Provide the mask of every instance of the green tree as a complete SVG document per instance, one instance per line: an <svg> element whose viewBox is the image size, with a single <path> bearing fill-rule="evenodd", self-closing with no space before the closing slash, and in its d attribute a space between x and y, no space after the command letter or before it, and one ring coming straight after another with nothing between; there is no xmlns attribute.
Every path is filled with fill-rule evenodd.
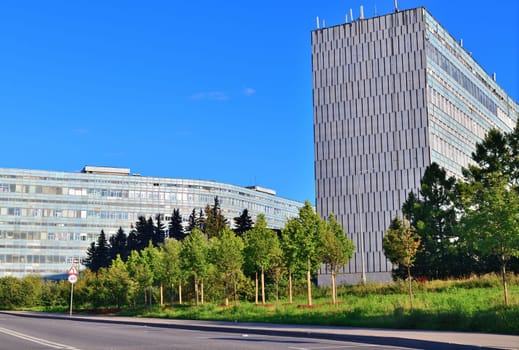
<svg viewBox="0 0 519 350"><path fill-rule="evenodd" d="M148 220L143 216L139 216L137 222L136 221L135 226L137 241L137 250L140 251L147 247L149 242L153 240L154 229L154 225L151 216Z"/></svg>
<svg viewBox="0 0 519 350"><path fill-rule="evenodd" d="M153 231L152 242L154 247L158 247L160 245L164 243L165 237L165 226L163 222L162 221L162 215L157 213L156 218L156 222L154 226L153 224Z"/></svg>
<svg viewBox="0 0 519 350"><path fill-rule="evenodd" d="M182 242L175 239L169 239L165 241L165 244L160 248L162 262L164 269L165 274L163 279L166 285L171 287L171 303L173 303L173 289L175 284L179 285L178 286L179 303L182 304L182 282L183 272L180 265L180 254L182 247Z"/></svg>
<svg viewBox="0 0 519 350"><path fill-rule="evenodd" d="M111 261L109 252L109 248L108 244L104 230L100 230L102 231L98 237L97 243L92 242L90 247L87 251L87 257L84 263L87 268L94 272L98 272L100 268L108 267Z"/></svg>
<svg viewBox="0 0 519 350"><path fill-rule="evenodd" d="M212 207L208 205L205 209L205 214L204 231L208 238L217 237L227 226L227 220L223 215L220 206L220 202L217 196L214 199L214 204Z"/></svg>
<svg viewBox="0 0 519 350"><path fill-rule="evenodd" d="M409 292L410 304L411 310L413 307L412 280L411 271L415 258L420 246L420 237L406 219L400 220L399 218L395 218L392 222L383 239L383 249L386 256L393 264L399 264L405 266L407 269L407 276Z"/></svg>
<svg viewBox="0 0 519 350"><path fill-rule="evenodd" d="M119 308L130 304L134 289L134 284L130 277L129 273L125 264L120 255L118 254L107 271L105 283L108 292L109 300Z"/></svg>
<svg viewBox="0 0 519 350"><path fill-rule="evenodd" d="M336 275L338 268L346 264L352 256L355 249L353 242L347 237L341 225L336 220L333 214L330 215L321 234L321 242L320 246L322 259L323 263L328 265L331 273L332 283L332 304L337 305Z"/></svg>
<svg viewBox="0 0 519 350"><path fill-rule="evenodd" d="M412 270L414 275L423 276L432 279L444 279L450 277L460 277L471 273L473 265L468 258L468 254L463 250L463 246L456 233L457 217L460 207L459 191L455 177L447 177L446 171L433 162L425 171L421 181L419 196L411 192L403 205L402 210L404 215L419 235L421 239L421 245Z"/></svg>
<svg viewBox="0 0 519 350"><path fill-rule="evenodd" d="M313 209L309 201L305 201L304 207L300 208L298 217L292 218L288 221L283 231L285 236L285 240L288 244L284 245L285 249L289 250L284 252L292 255L286 257L289 259L294 259L293 267L300 267L305 266L306 270L307 290L307 302L310 307L312 303L311 275L319 269L321 261L320 250L321 235L324 228L324 222Z"/></svg>
<svg viewBox="0 0 519 350"><path fill-rule="evenodd" d="M148 294L147 292L153 283L153 272L145 259L141 256L140 252L135 250L131 252L131 253L126 264L127 269L132 280L136 284L136 289L140 289L142 291L142 295L144 299L144 305L148 305Z"/></svg>
<svg viewBox="0 0 519 350"><path fill-rule="evenodd" d="M241 237L245 234L244 233L252 229L254 225L254 223L252 219L249 214L247 209L244 209L241 214L233 219L234 221L234 231L236 235Z"/></svg>
<svg viewBox="0 0 519 350"><path fill-rule="evenodd" d="M257 272L259 269L261 276L261 286L262 304L265 304L265 271L270 268L276 256L280 251L278 238L275 232L267 228L267 224L264 214L258 215L256 223L252 229L247 231L245 238L245 246L244 253L248 261L255 267L256 273L256 304L257 302L257 295L258 285Z"/></svg>
<svg viewBox="0 0 519 350"><path fill-rule="evenodd" d="M463 186L463 195L465 211L460 223L460 232L466 235L474 248L481 256L493 256L498 258L502 277L504 300L505 305L508 305L508 296L506 272L506 266L512 257L519 257L519 196L517 191L510 185L508 176L495 172L487 175L484 182L473 180Z"/></svg>
<svg viewBox="0 0 519 350"><path fill-rule="evenodd" d="M199 299L203 305L203 281L207 274L209 267L208 253L209 249L207 238L200 230L195 228L183 241L181 252L180 251L181 266L184 272L189 276L193 278L195 293L195 302L198 306ZM199 285L202 286L201 294L199 291Z"/></svg>
<svg viewBox="0 0 519 350"><path fill-rule="evenodd" d="M169 225L169 238L172 238L176 240L181 241L185 238L186 234L185 234L182 222L182 217L179 209L174 209L171 218ZM193 214L197 215L196 214L196 213L193 208Z"/></svg>
<svg viewBox="0 0 519 350"><path fill-rule="evenodd" d="M109 238L110 245L109 246L109 253L111 261L115 260L119 254L123 261L127 260L129 253L127 245L127 236L121 226L116 234Z"/></svg>
<svg viewBox="0 0 519 350"><path fill-rule="evenodd" d="M236 286L237 282L243 263L243 250L244 246L241 238L236 236L228 227L223 229L219 236L211 238L211 255L214 266L223 279L225 288L225 305L228 306L231 287L231 284ZM235 298L236 301L236 290L234 290Z"/></svg>

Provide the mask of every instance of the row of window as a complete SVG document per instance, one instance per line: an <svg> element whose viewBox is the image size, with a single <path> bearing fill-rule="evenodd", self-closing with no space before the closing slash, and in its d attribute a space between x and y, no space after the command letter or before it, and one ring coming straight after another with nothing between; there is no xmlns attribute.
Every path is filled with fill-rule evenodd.
<svg viewBox="0 0 519 350"><path fill-rule="evenodd" d="M0 263L27 264L71 264L78 260L82 265L85 258L57 255L30 255L8 254L0 254ZM6 271L3 267L0 271Z"/></svg>
<svg viewBox="0 0 519 350"><path fill-rule="evenodd" d="M461 86L471 95L477 100L489 111L493 114L497 116L497 106L490 97L486 94L469 78L444 55L435 47L429 42L426 43L427 56L438 65L441 69L447 73Z"/></svg>

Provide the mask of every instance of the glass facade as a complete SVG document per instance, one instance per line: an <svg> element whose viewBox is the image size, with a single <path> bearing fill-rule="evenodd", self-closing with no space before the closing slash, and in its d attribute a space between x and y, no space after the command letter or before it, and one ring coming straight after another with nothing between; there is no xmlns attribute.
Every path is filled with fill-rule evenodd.
<svg viewBox="0 0 519 350"><path fill-rule="evenodd" d="M508 132L514 126L518 116L518 106L457 42L444 30L424 8L417 8L312 31L312 52L316 201L316 209L324 218L333 212L357 247L356 252L342 272L343 283L355 283L365 276L367 280L389 280L392 267L383 254L382 239L391 219L399 215L401 206L410 191L417 191L424 171L431 162L436 162L456 176L461 176L461 168L468 165L474 146L492 126ZM328 276L323 268L319 280L326 284Z"/></svg>
<svg viewBox="0 0 519 350"><path fill-rule="evenodd" d="M92 167L84 167L94 171L77 173L12 169L0 169L0 276L23 276L33 273L49 276L66 273L72 262L81 262L90 243L96 240L102 229L109 236L116 233L120 226L128 233L131 225L136 222L139 216L154 217L159 214L167 224L174 209L179 209L185 224L193 209L199 210L213 204L216 195L219 199L223 213L230 224L246 208L254 221L259 213L265 214L269 227L276 229L282 228L288 218L297 215L302 203L278 197L261 188L252 189L210 181L134 176L129 174L129 169Z"/></svg>

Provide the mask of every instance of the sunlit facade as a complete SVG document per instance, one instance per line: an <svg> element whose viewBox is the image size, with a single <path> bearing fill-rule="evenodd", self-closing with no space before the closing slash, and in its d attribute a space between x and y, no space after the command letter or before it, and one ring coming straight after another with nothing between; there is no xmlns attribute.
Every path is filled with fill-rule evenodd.
<svg viewBox="0 0 519 350"><path fill-rule="evenodd" d="M363 280L390 281L392 266L383 254L382 238L391 220L400 214L402 205L410 191L418 191L421 178L427 166L434 162L445 168L450 175L461 176L461 169L469 164L476 142L480 142L490 127L509 132L514 126L518 116L518 105L474 59L432 16L425 8L417 8L312 31L312 48L316 205L317 210L324 218L333 211L356 246L356 252L341 276L342 282L353 283ZM319 278L326 283L328 276L324 268Z"/></svg>
<svg viewBox="0 0 519 350"><path fill-rule="evenodd" d="M185 224L193 209L199 210L214 204L214 198L218 196L223 214L232 226L233 219L247 209L254 221L260 212L265 215L270 228L279 229L283 227L287 219L297 215L302 203L278 197L274 191L258 187L247 188L211 181L150 177L131 175L129 168L85 167L81 173L68 172L12 169L0 169L0 276L23 276L34 273L46 276L64 274L72 263L82 261L90 243L96 240L102 229L109 237L121 227L128 233L132 224L141 216L155 218L158 213L167 224L174 209L179 209Z"/></svg>

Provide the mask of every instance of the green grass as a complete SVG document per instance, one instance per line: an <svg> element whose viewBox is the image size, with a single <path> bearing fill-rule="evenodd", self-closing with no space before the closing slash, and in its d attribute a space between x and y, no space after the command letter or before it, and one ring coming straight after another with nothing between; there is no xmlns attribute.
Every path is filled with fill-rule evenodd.
<svg viewBox="0 0 519 350"><path fill-rule="evenodd" d="M306 304L306 298L296 299L294 304L288 305L281 303L269 307L255 305L248 302L241 302L235 306L224 307L210 304L196 306L190 305L179 305L131 311L123 314L146 317L159 317L181 319L276 323L385 328L444 330L519 334L519 286L513 285L509 287L511 305L505 309L503 305L502 289L498 286L486 287L470 287L462 283L450 282L418 287L414 299L414 309L410 309L408 295L398 290L398 286L366 285L362 291L358 287L340 288L340 304L336 306L330 304L330 298L325 295L325 289L317 292L319 296L314 299L314 308L301 308L297 306Z"/></svg>

